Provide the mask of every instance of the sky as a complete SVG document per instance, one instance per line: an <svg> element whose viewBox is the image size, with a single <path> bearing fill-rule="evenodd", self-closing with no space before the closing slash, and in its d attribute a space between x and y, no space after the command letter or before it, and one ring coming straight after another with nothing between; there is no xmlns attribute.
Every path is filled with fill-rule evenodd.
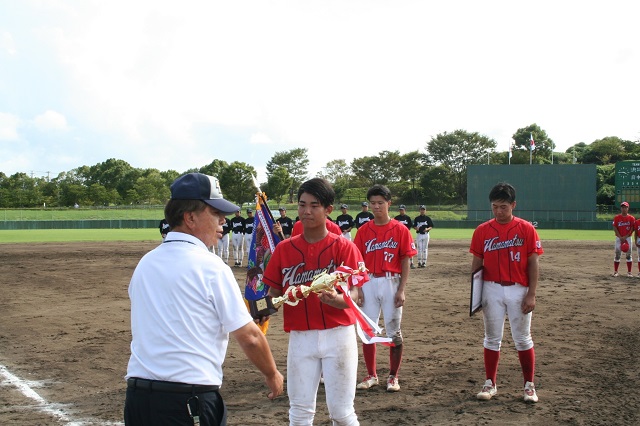
<svg viewBox="0 0 640 426"><path fill-rule="evenodd" d="M293 1L37 0L0 0L0 172L52 177L80 166L91 166L115 157L137 168L184 171L209 164L215 159L246 162L257 170L259 182L266 181L266 164L275 153L303 147L308 150L310 178L330 161L376 155L382 151L424 151L429 140L439 134L460 129L485 135L497 141L497 151L506 151L516 130L535 123L546 131L560 153L579 142L589 143L610 135L637 142L640 138L640 1L546 0L531 2L508 0L413 1L347 0Z"/></svg>

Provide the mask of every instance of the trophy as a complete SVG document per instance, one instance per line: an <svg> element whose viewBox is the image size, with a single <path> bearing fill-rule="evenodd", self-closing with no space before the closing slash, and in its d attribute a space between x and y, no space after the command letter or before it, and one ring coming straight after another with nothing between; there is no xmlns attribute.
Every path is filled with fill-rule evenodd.
<svg viewBox="0 0 640 426"><path fill-rule="evenodd" d="M331 273L327 273L326 269L314 277L310 286L303 285L297 286L292 286L288 287L284 294L271 300L273 307L278 308L286 303L291 306L296 306L302 299L307 297L312 293L319 293L325 290L330 290L341 283L346 283L349 278L355 284L363 279L363 273L367 270L362 263L358 269L352 269L341 266Z"/></svg>

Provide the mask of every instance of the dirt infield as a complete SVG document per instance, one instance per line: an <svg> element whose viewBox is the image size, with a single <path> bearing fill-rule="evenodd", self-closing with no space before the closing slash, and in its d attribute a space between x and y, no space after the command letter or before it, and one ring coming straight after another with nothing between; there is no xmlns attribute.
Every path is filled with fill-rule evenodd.
<svg viewBox="0 0 640 426"><path fill-rule="evenodd" d="M356 410L362 425L493 424L572 424L576 425L639 424L640 400L637 385L640 381L640 278L612 277L612 243L543 241L545 252L541 260L541 279L532 327L537 357L536 381L540 402L532 406L522 403L522 380L517 357L507 325L498 378L498 396L487 402L474 399L484 381L482 353L482 315L468 316L468 275L471 260L467 241L431 240L428 268L413 270L409 281L403 326L406 347L400 375L401 392L389 395L382 386L357 393ZM151 242L0 245L0 425L115 424L121 423L125 387L124 380L130 343L128 280L140 257L158 244ZM237 344L231 341L224 368L223 394L229 409L230 425L287 425L288 400L284 396L273 402L266 398L267 389L253 366L248 365ZM268 337L282 373L286 370L287 335L281 330L281 318L273 318ZM317 424L329 424L323 389L319 388ZM386 375L386 348L379 351L379 375ZM38 404L25 388L34 390L42 399ZM8 374L21 379L20 383L6 378ZM242 271L235 269L237 279L243 280ZM360 375L364 376L364 364L360 360Z"/></svg>

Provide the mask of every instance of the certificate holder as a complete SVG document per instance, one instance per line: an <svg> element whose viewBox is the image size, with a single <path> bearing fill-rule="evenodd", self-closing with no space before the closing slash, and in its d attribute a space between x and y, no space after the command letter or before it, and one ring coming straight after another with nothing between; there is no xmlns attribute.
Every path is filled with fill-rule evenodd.
<svg viewBox="0 0 640 426"><path fill-rule="evenodd" d="M483 279L483 266L471 273L470 300L470 304L469 317L473 316L474 314L482 309L482 301Z"/></svg>

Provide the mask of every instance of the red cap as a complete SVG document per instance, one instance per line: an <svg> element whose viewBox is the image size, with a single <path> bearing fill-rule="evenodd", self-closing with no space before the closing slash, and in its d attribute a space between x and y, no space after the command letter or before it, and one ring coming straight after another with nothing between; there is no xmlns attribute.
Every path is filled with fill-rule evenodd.
<svg viewBox="0 0 640 426"><path fill-rule="evenodd" d="M629 203L625 201L624 201L620 204L621 208L622 206L629 207Z"/></svg>

